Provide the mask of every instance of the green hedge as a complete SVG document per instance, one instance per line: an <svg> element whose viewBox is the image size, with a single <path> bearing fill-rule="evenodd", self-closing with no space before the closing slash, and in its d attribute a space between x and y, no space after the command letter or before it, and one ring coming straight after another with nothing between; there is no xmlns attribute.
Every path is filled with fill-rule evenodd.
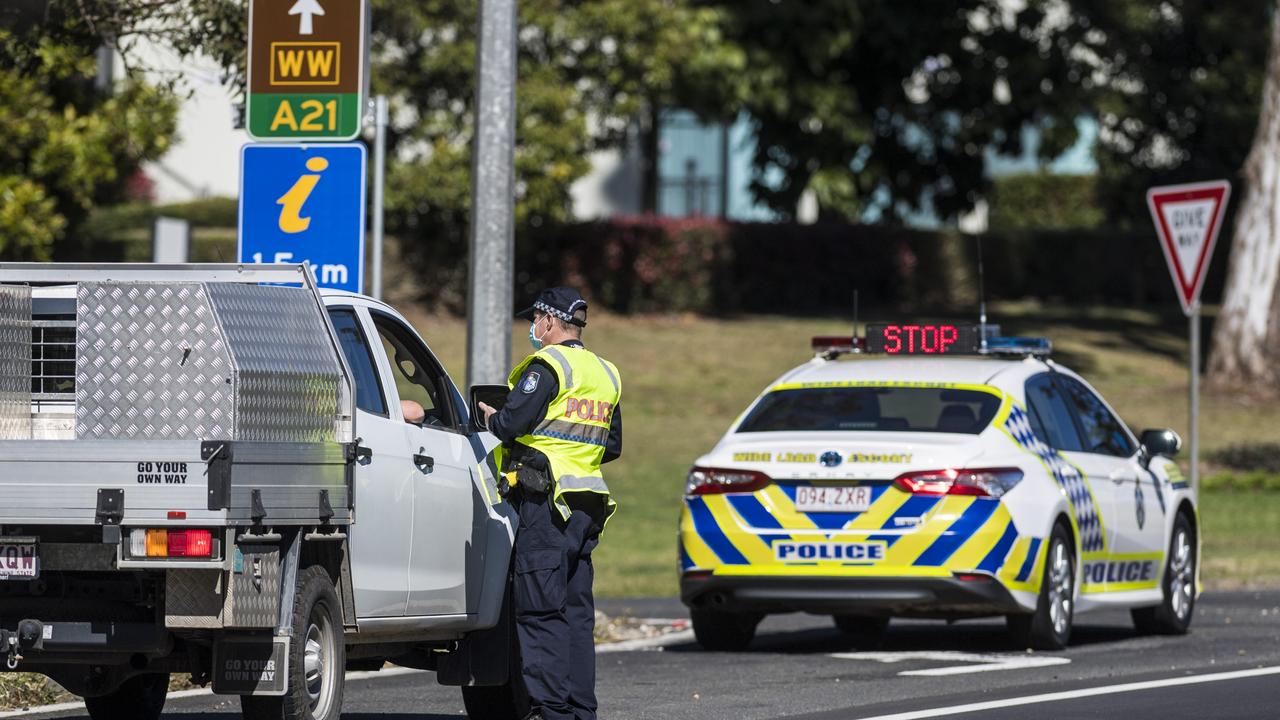
<svg viewBox="0 0 1280 720"><path fill-rule="evenodd" d="M518 303L548 285L569 284L581 287L598 306L621 312L848 314L857 289L864 320L913 311L965 312L977 305L977 238L952 232L840 223L728 223L711 219L677 219L642 216L595 222L521 228L517 233L515 290ZM1152 234L1097 229L1074 231L1023 230L987 233L981 237L988 299L1032 299L1071 304L1176 305L1163 257ZM129 205L98 212L77 245L62 247L57 260L144 261L150 257L150 224L160 214L189 219L193 224L193 261L233 261L236 249L234 200L219 199L164 207ZM398 239L405 265L417 279L421 301L436 308L465 312L468 248L464 235L425 233L420 237L406 235ZM1206 286L1205 301L1212 303L1220 295L1226 264L1224 241Z"/></svg>

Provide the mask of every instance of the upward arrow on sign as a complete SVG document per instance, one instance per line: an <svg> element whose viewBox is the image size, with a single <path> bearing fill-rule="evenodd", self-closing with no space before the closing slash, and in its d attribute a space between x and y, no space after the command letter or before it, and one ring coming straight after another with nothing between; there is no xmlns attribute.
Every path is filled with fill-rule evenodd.
<svg viewBox="0 0 1280 720"><path fill-rule="evenodd" d="M323 8L317 0L298 0L288 12L291 15L300 15L299 22L299 35L313 35L313 16L324 16L325 12Z"/></svg>
<svg viewBox="0 0 1280 720"><path fill-rule="evenodd" d="M1148 190L1147 201L1175 287L1185 313L1191 315L1198 302L1209 262L1215 245L1230 192L1229 181L1219 180L1209 182L1157 187Z"/></svg>

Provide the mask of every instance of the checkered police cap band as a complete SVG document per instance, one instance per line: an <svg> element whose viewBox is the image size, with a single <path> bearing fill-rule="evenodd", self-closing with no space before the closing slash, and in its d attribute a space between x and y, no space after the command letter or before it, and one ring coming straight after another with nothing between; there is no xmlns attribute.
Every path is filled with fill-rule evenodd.
<svg viewBox="0 0 1280 720"><path fill-rule="evenodd" d="M579 299L574 301L567 312L554 307L542 301L537 301L533 304L534 309L553 316L565 322L578 325L583 325L583 321L575 320L572 314L580 308L584 308L587 303L583 300Z"/></svg>

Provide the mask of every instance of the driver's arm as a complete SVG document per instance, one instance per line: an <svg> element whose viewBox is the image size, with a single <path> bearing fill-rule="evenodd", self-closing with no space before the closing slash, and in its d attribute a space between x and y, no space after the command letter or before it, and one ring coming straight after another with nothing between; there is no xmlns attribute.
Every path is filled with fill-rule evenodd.
<svg viewBox="0 0 1280 720"><path fill-rule="evenodd" d="M509 394L505 405L488 420L488 430L506 445L517 438L530 433L545 419L550 404L559 392L558 381L553 371L540 361L534 360Z"/></svg>

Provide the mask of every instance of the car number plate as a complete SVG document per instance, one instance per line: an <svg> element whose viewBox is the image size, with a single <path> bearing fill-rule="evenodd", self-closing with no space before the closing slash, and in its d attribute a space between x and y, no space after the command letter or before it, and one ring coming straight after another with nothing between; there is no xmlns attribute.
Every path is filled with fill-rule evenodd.
<svg viewBox="0 0 1280 720"><path fill-rule="evenodd" d="M38 578L40 569L38 545L34 540L13 541L0 537L0 580L29 580Z"/></svg>
<svg viewBox="0 0 1280 720"><path fill-rule="evenodd" d="M868 486L840 487L828 487L798 486L796 497L796 509L802 512L864 512L871 506L872 488Z"/></svg>

